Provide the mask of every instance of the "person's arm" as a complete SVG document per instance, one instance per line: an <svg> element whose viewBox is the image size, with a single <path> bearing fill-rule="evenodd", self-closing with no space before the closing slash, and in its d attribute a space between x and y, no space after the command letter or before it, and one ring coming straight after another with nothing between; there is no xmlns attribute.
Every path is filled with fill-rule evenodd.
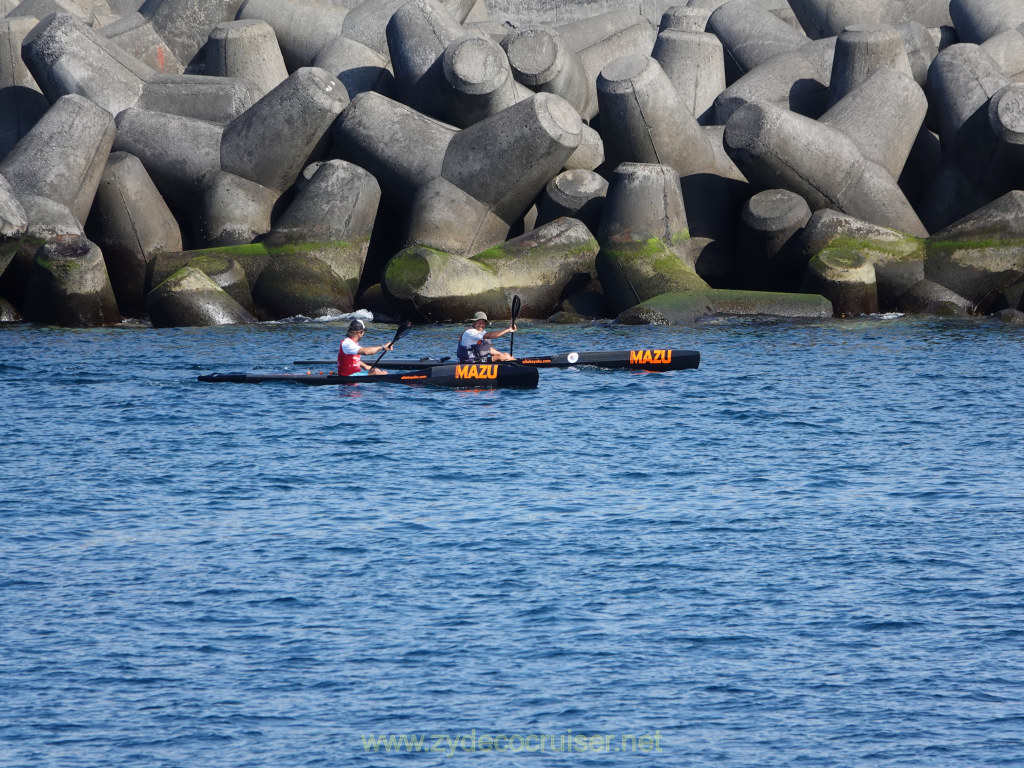
<svg viewBox="0 0 1024 768"><path fill-rule="evenodd" d="M376 354L386 349L389 351L391 350L391 342L387 342L386 344L370 347L359 347L358 354L363 355L371 355Z"/></svg>
<svg viewBox="0 0 1024 768"><path fill-rule="evenodd" d="M489 331L484 334L484 338L488 339L500 337L510 332L514 332L518 329L515 324L514 324L500 331Z"/></svg>

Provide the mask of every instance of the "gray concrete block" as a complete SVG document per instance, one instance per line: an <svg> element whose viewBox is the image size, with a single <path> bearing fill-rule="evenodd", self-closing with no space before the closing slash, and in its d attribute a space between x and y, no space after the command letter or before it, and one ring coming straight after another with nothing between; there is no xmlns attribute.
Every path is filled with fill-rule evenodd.
<svg viewBox="0 0 1024 768"><path fill-rule="evenodd" d="M250 21L261 20L273 28L288 71L311 66L323 48L341 34L348 14L348 8L317 0L246 0L238 11L237 19Z"/></svg>
<svg viewBox="0 0 1024 768"><path fill-rule="evenodd" d="M211 31L216 24L235 19L243 0L147 0L138 11L147 18L159 36L164 40L187 71L200 73L205 60L205 46Z"/></svg>
<svg viewBox="0 0 1024 768"><path fill-rule="evenodd" d="M943 50L934 60L929 70L928 92L932 106L938 116L938 131L944 149L950 150L956 142L958 134L968 122L988 101L996 92L1011 82L1008 76L999 67L979 46L972 44L957 44Z"/></svg>
<svg viewBox="0 0 1024 768"><path fill-rule="evenodd" d="M957 31L960 42L980 44L1001 33L1018 27L1024 24L1024 6L1017 0L950 0L949 5L949 12L953 25Z"/></svg>
<svg viewBox="0 0 1024 768"><path fill-rule="evenodd" d="M583 119L590 120L597 114L596 94L583 67L582 61L574 51L570 50L557 32L541 27L531 26L510 31L503 39L501 44L506 53L515 80L534 91L553 93L565 98L580 114Z"/></svg>
<svg viewBox="0 0 1024 768"><path fill-rule="evenodd" d="M592 103L597 103L596 82L601 72L609 63L621 57L634 54L649 56L657 38L657 28L641 15L627 11L613 11L555 27L555 31L559 34L568 48L580 58L591 93L589 97Z"/></svg>
<svg viewBox="0 0 1024 768"><path fill-rule="evenodd" d="M13 188L4 176L0 175L0 276L6 270L26 233L28 226L27 214L18 199Z"/></svg>
<svg viewBox="0 0 1024 768"><path fill-rule="evenodd" d="M781 54L753 69L723 91L716 98L714 104L714 121L724 126L736 111L745 105L755 102L765 102L815 119L826 111L828 104L828 79L824 77L814 62L802 51Z"/></svg>
<svg viewBox="0 0 1024 768"><path fill-rule="evenodd" d="M878 313L877 289L873 265L862 255L846 248L832 247L819 252L808 262L801 292L823 295L831 302L836 317L852 317Z"/></svg>
<svg viewBox="0 0 1024 768"><path fill-rule="evenodd" d="M928 102L924 92L909 74L895 69L882 68L857 85L820 118L820 123L839 130L856 144L865 158L883 167L895 181L899 179L906 161L923 125L928 108Z"/></svg>
<svg viewBox="0 0 1024 768"><path fill-rule="evenodd" d="M847 27L857 24L890 24L907 21L916 21L927 27L952 26L948 0L916 0L912 2L884 0L790 0L790 6L806 32L811 38L820 38L839 34Z"/></svg>
<svg viewBox="0 0 1024 768"><path fill-rule="evenodd" d="M592 232L596 232L600 224L609 183L597 173L587 170L568 170L559 174L547 184L538 204L537 226L541 226L562 217L571 217L580 221Z"/></svg>
<svg viewBox="0 0 1024 768"><path fill-rule="evenodd" d="M705 32L708 20L715 9L689 6L673 6L666 9L661 18L659 26L659 33L671 30L675 30L687 32Z"/></svg>
<svg viewBox="0 0 1024 768"><path fill-rule="evenodd" d="M802 197L786 190L764 190L750 198L743 207L738 248L738 265L741 283L749 288L765 290L797 291L807 263L799 246L799 238L811 216L811 211Z"/></svg>
<svg viewBox="0 0 1024 768"><path fill-rule="evenodd" d="M354 296L357 292L362 275L381 196L380 186L368 171L338 159L322 163L312 177L278 219L265 241L268 248L288 247L296 248L328 264Z"/></svg>
<svg viewBox="0 0 1024 768"><path fill-rule="evenodd" d="M657 61L671 81L682 104L696 117L699 124L709 124L714 118L713 106L716 98L726 87L726 80L722 44L713 34L702 32L692 32L670 29L659 34L651 56Z"/></svg>
<svg viewBox="0 0 1024 768"><path fill-rule="evenodd" d="M812 210L832 208L867 221L918 236L926 236L927 232L894 179L884 168L864 158L856 144L839 131L810 119L768 104L751 103L736 111L725 128L725 149L750 181L759 188L781 188L790 190L805 198Z"/></svg>
<svg viewBox="0 0 1024 768"><path fill-rule="evenodd" d="M131 153L140 159L163 197L174 210L187 216L196 202L200 200L210 178L221 169L221 148L222 126L195 119L130 108L119 114L116 121L117 133L113 150Z"/></svg>
<svg viewBox="0 0 1024 768"><path fill-rule="evenodd" d="M606 162L603 140L599 133L584 122L582 128L580 144L565 163L564 170L581 169L595 171Z"/></svg>
<svg viewBox="0 0 1024 768"><path fill-rule="evenodd" d="M1014 190L934 234L927 241L926 277L955 292L975 305L983 305L1004 288L1024 279L1024 252L1019 245L1024 236L1024 191Z"/></svg>
<svg viewBox="0 0 1024 768"><path fill-rule="evenodd" d="M911 21L894 24L902 39L914 79L920 86L925 87L927 83L928 70L938 51L938 46L927 28L917 22Z"/></svg>
<svg viewBox="0 0 1024 768"><path fill-rule="evenodd" d="M441 59L449 45L470 33L440 3L433 0L410 0L395 12L387 24L386 31L392 66L395 77L395 90L400 101L433 116L438 116L444 111L436 105L436 93L443 79Z"/></svg>
<svg viewBox="0 0 1024 768"><path fill-rule="evenodd" d="M179 270L155 287L148 295L146 301L147 312L154 327L196 327L255 323L256 319L211 278L195 266L186 266Z"/></svg>
<svg viewBox="0 0 1024 768"><path fill-rule="evenodd" d="M393 14L401 8L409 0L364 0L353 5L345 20L342 32L345 37L355 40L385 56L389 56L386 27ZM460 24L466 21L475 3L473 0L440 0L439 5Z"/></svg>
<svg viewBox="0 0 1024 768"><path fill-rule="evenodd" d="M658 63L648 56L630 55L614 61L603 70L597 82L598 96L602 119L601 130L608 162L614 165L625 162L661 163L672 166L680 176L710 170L714 165L713 150L693 115L682 105L671 82Z"/></svg>
<svg viewBox="0 0 1024 768"><path fill-rule="evenodd" d="M238 117L251 107L262 95L257 86L242 78L177 74L154 74L145 82L142 94L136 105L139 109L183 116L225 125Z"/></svg>
<svg viewBox="0 0 1024 768"><path fill-rule="evenodd" d="M35 20L27 18L0 19L0 160L4 157L37 122L49 107L50 102L41 92L21 58L21 45L24 38L36 24Z"/></svg>
<svg viewBox="0 0 1024 768"><path fill-rule="evenodd" d="M601 244L627 242L644 243L653 239L671 245L689 237L689 226L678 174L668 165L637 163L623 163L613 170L606 195L602 218L596 233Z"/></svg>
<svg viewBox="0 0 1024 768"><path fill-rule="evenodd" d="M113 152L107 160L86 226L87 235L102 251L119 309L125 316L140 317L145 313L145 290L147 266L154 253L182 250L181 232L177 222L139 159L125 152Z"/></svg>
<svg viewBox="0 0 1024 768"><path fill-rule="evenodd" d="M460 131L450 141L442 166L442 176L486 205L503 220L511 224L523 214L550 179L558 173L579 145L582 137L582 120L568 102L554 94L542 93L518 103L496 115Z"/></svg>
<svg viewBox="0 0 1024 768"><path fill-rule="evenodd" d="M0 18L0 89L5 89L16 86L35 90L42 93L21 57L21 51L22 43L38 22L32 18L26 17Z"/></svg>
<svg viewBox="0 0 1024 768"><path fill-rule="evenodd" d="M501 46L489 39L470 37L464 37L450 44L442 56L442 71L443 75L437 100L440 108L439 117L456 126L464 128L496 114L520 100L520 95L506 55Z"/></svg>
<svg viewBox="0 0 1024 768"><path fill-rule="evenodd" d="M442 176L425 184L418 189L408 213L408 222L403 247L425 247L465 258L504 242L510 233L511 224L503 219L488 206Z"/></svg>
<svg viewBox="0 0 1024 768"><path fill-rule="evenodd" d="M185 65L180 62L172 50L156 31L148 19L136 11L108 25L101 27L97 31L120 48L155 71L168 74L182 74L185 70Z"/></svg>
<svg viewBox="0 0 1024 768"><path fill-rule="evenodd" d="M269 246L307 242L331 242L369 240L381 198L381 190L376 179L363 168L341 160L331 160L320 164L304 187L278 219L266 241Z"/></svg>
<svg viewBox="0 0 1024 768"><path fill-rule="evenodd" d="M28 17L41 20L54 13L63 13L71 15L87 26L91 27L95 25L96 18L94 13L86 7L72 0L25 0L14 7L7 15L11 17Z"/></svg>
<svg viewBox="0 0 1024 768"><path fill-rule="evenodd" d="M30 194L48 197L67 206L82 224L86 219L115 136L115 124L109 113L81 96L71 95L60 98L0 163L0 174L4 175L19 196Z"/></svg>
<svg viewBox="0 0 1024 768"><path fill-rule="evenodd" d="M943 316L966 316L974 309L971 302L953 291L928 279L922 279L902 295L899 300L898 307L899 311L910 314L931 314Z"/></svg>
<svg viewBox="0 0 1024 768"><path fill-rule="evenodd" d="M368 170L380 184L383 197L400 207L410 206L419 187L441 176L443 162L450 142L457 132L456 128L428 117L400 103L373 92L365 92L354 99L334 126L335 146L342 158Z"/></svg>
<svg viewBox="0 0 1024 768"><path fill-rule="evenodd" d="M22 50L23 59L43 92L51 102L72 93L84 96L114 115L135 105L141 96L146 80L153 74L153 70L69 14L56 14L39 23L24 39Z"/></svg>
<svg viewBox="0 0 1024 768"><path fill-rule="evenodd" d="M271 215L280 196L280 192L228 172L218 171L210 176L200 204L194 208L193 227L197 237L204 247L218 247L248 244L271 230Z"/></svg>
<svg viewBox="0 0 1024 768"><path fill-rule="evenodd" d="M712 12L707 25L707 31L717 36L723 46L725 71L727 82L732 83L748 72L779 54L798 51L808 42L808 38L756 2L749 0L731 0Z"/></svg>
<svg viewBox="0 0 1024 768"><path fill-rule="evenodd" d="M1012 29L994 36L982 43L981 48L997 65L1006 75L1016 82L1024 82L1024 35L1020 29Z"/></svg>
<svg viewBox="0 0 1024 768"><path fill-rule="evenodd" d="M243 79L255 85L257 100L271 91L288 77L288 72L275 31L266 21L259 19L243 19L236 21L224 22L215 26L211 32L206 50L205 74L211 76Z"/></svg>
<svg viewBox="0 0 1024 768"><path fill-rule="evenodd" d="M311 156L338 116L348 104L348 97L341 83L329 73L316 68L301 68L225 128L221 145L221 168L281 193L294 183L301 171L312 160Z"/></svg>
<svg viewBox="0 0 1024 768"><path fill-rule="evenodd" d="M389 67L389 58L354 40L340 35L335 37L322 48L314 60L312 66L318 67L335 75L344 86L351 100L365 91L376 91L386 96L392 96L394 91L394 77Z"/></svg>
<svg viewBox="0 0 1024 768"><path fill-rule="evenodd" d="M890 69L904 74L913 79L913 73L902 36L895 27L888 25L852 25L839 34L835 49L830 86L830 106L835 104L881 69Z"/></svg>
<svg viewBox="0 0 1024 768"><path fill-rule="evenodd" d="M23 312L25 320L69 327L89 327L120 324L121 318L100 249L83 237L65 236L52 239L39 248L30 271Z"/></svg>

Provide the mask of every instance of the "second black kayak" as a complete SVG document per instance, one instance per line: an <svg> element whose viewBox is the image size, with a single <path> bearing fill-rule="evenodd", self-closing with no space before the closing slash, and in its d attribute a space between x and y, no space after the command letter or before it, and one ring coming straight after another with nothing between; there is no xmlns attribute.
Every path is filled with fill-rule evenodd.
<svg viewBox="0 0 1024 768"><path fill-rule="evenodd" d="M693 350L653 349L583 352L573 352L550 355L525 356L514 361L520 366L532 368L566 368L576 366L590 366L604 368L661 371L695 369L699 367L700 352ZM394 370L423 370L452 364L450 358L433 358L425 357L417 359L394 358L382 360L377 367ZM295 361L294 365L333 365L333 361Z"/></svg>
<svg viewBox="0 0 1024 768"><path fill-rule="evenodd" d="M537 388L539 375L537 370L521 366L490 364L460 365L442 365L411 371L381 375L347 376L321 372L291 373L219 373L199 375L198 380L202 382L227 383L269 383L286 382L310 385L345 385L391 383L459 388Z"/></svg>

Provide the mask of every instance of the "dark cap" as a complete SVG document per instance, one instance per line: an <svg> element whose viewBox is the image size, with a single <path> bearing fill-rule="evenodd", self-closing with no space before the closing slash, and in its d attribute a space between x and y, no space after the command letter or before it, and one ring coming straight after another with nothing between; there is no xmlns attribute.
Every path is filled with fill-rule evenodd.
<svg viewBox="0 0 1024 768"><path fill-rule="evenodd" d="M351 320L348 330L351 331L356 331L365 330L365 325L363 321L358 319Z"/></svg>

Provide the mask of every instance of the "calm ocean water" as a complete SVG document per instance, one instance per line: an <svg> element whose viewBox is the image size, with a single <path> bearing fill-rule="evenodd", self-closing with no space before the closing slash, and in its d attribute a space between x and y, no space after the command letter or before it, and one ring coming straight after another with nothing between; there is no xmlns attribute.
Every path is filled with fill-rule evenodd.
<svg viewBox="0 0 1024 768"><path fill-rule="evenodd" d="M671 766L1020 766L1024 753L1024 330L981 320L869 319L804 324L730 320L686 328L523 325L514 345L519 353L668 346L701 350L701 369L667 374L544 370L536 391L459 392L387 386L352 388L199 384L200 372L290 369L290 360L334 356L346 322L185 330L0 328L3 443L0 453L0 766L290 766L506 764L601 767L655 760ZM431 325L402 339L400 354L452 354L459 328ZM368 344L388 340L395 326L370 327Z"/></svg>

